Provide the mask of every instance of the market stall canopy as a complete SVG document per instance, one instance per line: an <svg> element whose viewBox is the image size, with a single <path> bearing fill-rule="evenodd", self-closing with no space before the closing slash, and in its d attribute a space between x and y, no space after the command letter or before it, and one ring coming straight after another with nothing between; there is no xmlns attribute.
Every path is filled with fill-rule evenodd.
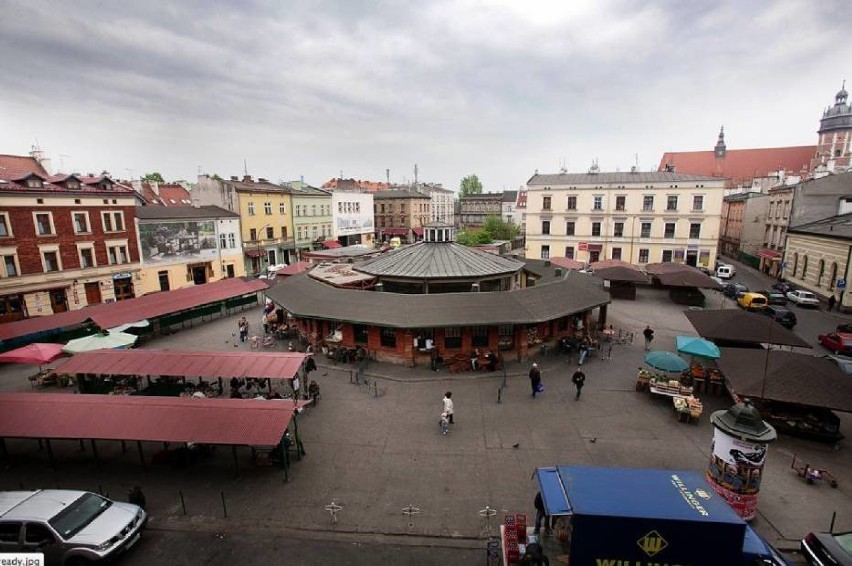
<svg viewBox="0 0 852 566"><path fill-rule="evenodd" d="M40 365L49 363L64 355L62 344L44 343L33 343L26 346L19 348L0 354L0 362L13 363L35 364Z"/></svg>
<svg viewBox="0 0 852 566"><path fill-rule="evenodd" d="M655 277L661 285L672 287L684 287L714 289L722 289L720 285L708 276L701 272L688 266L687 269L660 273L655 275Z"/></svg>
<svg viewBox="0 0 852 566"><path fill-rule="evenodd" d="M310 267L312 263L305 261L299 261L290 264L282 269L277 270L276 273L277 276L290 276L307 271Z"/></svg>
<svg viewBox="0 0 852 566"><path fill-rule="evenodd" d="M108 329L109 333L124 332L130 329L141 329L150 327L150 322L146 319L120 325L116 327Z"/></svg>
<svg viewBox="0 0 852 566"><path fill-rule="evenodd" d="M829 409L852 413L852 380L831 359L778 350L768 350L764 352L737 348L721 348L722 357L717 363L724 375L730 391L739 396Z"/></svg>
<svg viewBox="0 0 852 566"><path fill-rule="evenodd" d="M115 332L104 334L100 333L72 340L67 343L62 349L64 353L75 354L97 350L108 349L121 349L128 348L135 344L138 338L137 336L121 332Z"/></svg>
<svg viewBox="0 0 852 566"><path fill-rule="evenodd" d="M86 395L13 393L0 394L0 413L6 418L0 419L0 438L92 439L153 441L229 445L274 446L280 442L296 410L302 402L241 399L208 399L169 397Z"/></svg>
<svg viewBox="0 0 852 566"><path fill-rule="evenodd" d="M549 260L554 266L577 271L585 268L584 262L578 261L570 258L564 257L553 257Z"/></svg>
<svg viewBox="0 0 852 566"><path fill-rule="evenodd" d="M685 314L699 335L707 339L715 341L719 340L757 344L763 343L811 348L808 343L767 316L738 309L723 309L719 310L687 311Z"/></svg>
<svg viewBox="0 0 852 566"><path fill-rule="evenodd" d="M649 283L650 281L646 274L632 267L620 266L611 266L613 267L595 268L593 270L595 275L601 279L613 281L644 283Z"/></svg>
<svg viewBox="0 0 852 566"><path fill-rule="evenodd" d="M658 370L670 372L682 372L690 368L688 362L676 354L671 352L659 351L656 351L646 354L644 359L646 364Z"/></svg>
<svg viewBox="0 0 852 566"><path fill-rule="evenodd" d="M649 263L644 266L644 271L649 274L656 276L665 273L671 273L689 270L694 271L694 269L686 264L666 262L667 263Z"/></svg>
<svg viewBox="0 0 852 566"><path fill-rule="evenodd" d="M250 378L293 379L308 355L301 353L234 352L208 352L165 350L105 350L78 354L60 367L56 372L68 375L80 373L102 375L190 377L213 378Z"/></svg>
<svg viewBox="0 0 852 566"><path fill-rule="evenodd" d="M322 244L326 249L331 249L338 248L342 247L342 244L335 240L326 240L322 242Z"/></svg>
<svg viewBox="0 0 852 566"><path fill-rule="evenodd" d="M605 269L615 267L622 267L636 271L641 271L639 267L628 262L615 259L606 259L590 263L588 267L593 270Z"/></svg>
<svg viewBox="0 0 852 566"><path fill-rule="evenodd" d="M677 351L683 354L709 359L718 359L721 355L719 348L713 343L705 339L699 337L685 336L676 336L676 343Z"/></svg>

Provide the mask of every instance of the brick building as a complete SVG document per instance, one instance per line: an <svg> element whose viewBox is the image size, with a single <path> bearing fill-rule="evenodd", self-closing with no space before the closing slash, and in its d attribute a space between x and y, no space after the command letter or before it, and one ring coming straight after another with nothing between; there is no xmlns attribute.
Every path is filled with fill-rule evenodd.
<svg viewBox="0 0 852 566"><path fill-rule="evenodd" d="M136 235L135 194L131 188L117 184L106 175L49 175L36 158L15 156L0 156L0 253L3 259L0 269L0 323L83 308L92 304L136 297L134 281L138 276L140 261Z"/></svg>

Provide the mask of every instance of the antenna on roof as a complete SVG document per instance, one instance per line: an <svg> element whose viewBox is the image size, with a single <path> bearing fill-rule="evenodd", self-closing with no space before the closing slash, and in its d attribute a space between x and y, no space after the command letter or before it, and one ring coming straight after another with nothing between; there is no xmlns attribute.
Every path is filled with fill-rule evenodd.
<svg viewBox="0 0 852 566"><path fill-rule="evenodd" d="M567 167L567 163L566 158L563 157L561 160L560 168L559 170L561 174L565 174L568 172Z"/></svg>

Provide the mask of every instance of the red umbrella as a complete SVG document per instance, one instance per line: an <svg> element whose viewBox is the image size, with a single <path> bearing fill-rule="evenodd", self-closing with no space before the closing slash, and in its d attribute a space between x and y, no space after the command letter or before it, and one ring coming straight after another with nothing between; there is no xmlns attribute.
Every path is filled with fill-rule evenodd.
<svg viewBox="0 0 852 566"><path fill-rule="evenodd" d="M51 362L65 355L62 351L64 344L42 343L33 343L26 346L0 354L0 362L17 363L27 363L40 365Z"/></svg>

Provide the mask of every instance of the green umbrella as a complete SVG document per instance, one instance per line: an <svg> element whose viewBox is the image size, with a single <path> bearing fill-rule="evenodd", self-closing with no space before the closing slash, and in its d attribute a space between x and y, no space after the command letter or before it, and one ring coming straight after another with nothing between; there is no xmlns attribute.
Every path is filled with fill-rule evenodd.
<svg viewBox="0 0 852 566"><path fill-rule="evenodd" d="M69 341L62 350L63 352L73 354L101 349L122 349L131 347L135 343L138 338L137 336L121 332L117 332L106 334L96 334L76 339Z"/></svg>
<svg viewBox="0 0 852 566"><path fill-rule="evenodd" d="M681 372L689 369L689 364L682 358L675 353L662 351L654 351L645 355L645 362L650 366L661 371L674 372Z"/></svg>
<svg viewBox="0 0 852 566"><path fill-rule="evenodd" d="M681 353L697 357L709 359L719 359L721 356L720 350L714 343L700 337L684 336L676 336L676 343L677 351Z"/></svg>

